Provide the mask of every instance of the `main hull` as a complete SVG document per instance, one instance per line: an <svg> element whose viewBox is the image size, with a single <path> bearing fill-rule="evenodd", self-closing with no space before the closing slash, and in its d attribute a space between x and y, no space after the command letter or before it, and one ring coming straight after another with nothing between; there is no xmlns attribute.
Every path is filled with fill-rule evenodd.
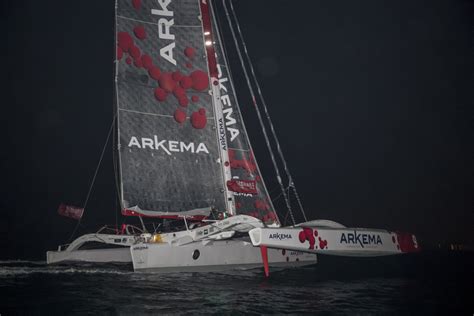
<svg viewBox="0 0 474 316"><path fill-rule="evenodd" d="M271 248L282 248L297 251L329 255L364 257L394 255L412 252L419 252L420 248L414 235L408 233L394 232L378 229L354 228L310 227L289 227L284 228L258 228L252 229L249 233L250 238L254 246L265 246Z"/></svg>
<svg viewBox="0 0 474 316"><path fill-rule="evenodd" d="M214 272L239 269L250 269L262 267L262 259L259 247L254 247L249 241L236 239L213 241L201 241L179 246L166 243L141 243L130 247L134 271L167 273L168 272ZM269 263L270 267L295 267L309 265L317 263L317 258L315 254L311 254L295 251L291 251L276 249L269 249L268 253Z"/></svg>

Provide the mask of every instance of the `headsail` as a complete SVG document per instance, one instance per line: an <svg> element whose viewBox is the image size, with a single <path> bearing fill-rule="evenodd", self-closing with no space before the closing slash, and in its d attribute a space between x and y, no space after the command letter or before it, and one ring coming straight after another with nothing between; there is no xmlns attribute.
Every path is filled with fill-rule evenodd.
<svg viewBox="0 0 474 316"><path fill-rule="evenodd" d="M218 144L214 107L210 93L208 62L206 55L199 0L151 1L117 0L116 18L117 44L117 79L120 165L123 206L136 212L149 214L186 214L195 210L212 207L226 211L227 200L225 183Z"/></svg>
<svg viewBox="0 0 474 316"><path fill-rule="evenodd" d="M217 56L220 100L223 114L223 122L225 127L228 153L232 179L226 181L227 186L233 193L235 201L236 213L250 215L258 218L267 224L280 224L278 218L262 177L252 149L239 107L239 101L232 81L230 69L226 57L225 52L217 23L217 17L215 12L211 12L214 40L214 45Z"/></svg>

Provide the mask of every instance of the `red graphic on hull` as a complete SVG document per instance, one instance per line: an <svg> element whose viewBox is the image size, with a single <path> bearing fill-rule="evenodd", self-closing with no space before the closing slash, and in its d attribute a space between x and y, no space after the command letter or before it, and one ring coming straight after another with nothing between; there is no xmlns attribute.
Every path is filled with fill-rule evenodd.
<svg viewBox="0 0 474 316"><path fill-rule="evenodd" d="M319 244L320 249L327 249L327 240L324 240L320 238L322 237L318 237L319 243Z"/></svg>
<svg viewBox="0 0 474 316"><path fill-rule="evenodd" d="M420 247L419 247L415 236L409 233L400 232L396 232L397 236L397 239L398 243L397 248L401 250L401 252L416 252L420 251Z"/></svg>
<svg viewBox="0 0 474 316"><path fill-rule="evenodd" d="M318 237L319 246L320 249L327 249L327 244L328 244L327 240L325 240L318 236L319 233L318 233L317 229L312 230L314 229L306 227L300 231L299 236L299 241L304 244L307 240L309 242L309 246L308 249L318 249L316 243L316 238L314 237Z"/></svg>
<svg viewBox="0 0 474 316"><path fill-rule="evenodd" d="M305 243L307 240L309 243L309 248L307 249L314 249L315 247L315 237L313 236L313 232L311 228L303 228L303 229L299 234L299 239L301 243Z"/></svg>

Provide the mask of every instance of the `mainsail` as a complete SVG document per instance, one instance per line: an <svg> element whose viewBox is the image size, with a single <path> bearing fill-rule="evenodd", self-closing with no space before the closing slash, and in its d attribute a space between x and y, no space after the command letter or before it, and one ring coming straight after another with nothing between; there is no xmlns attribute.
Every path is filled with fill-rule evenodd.
<svg viewBox="0 0 474 316"><path fill-rule="evenodd" d="M118 122L121 189L123 207L126 215L203 215L211 208L234 214L238 213L251 215L261 219L268 224L279 222L259 171L243 122L221 41L209 1L199 0L118 0L116 9Z"/></svg>
<svg viewBox="0 0 474 316"><path fill-rule="evenodd" d="M194 216L193 210L200 215L203 208L227 209L222 164L218 147L214 108L210 92L208 63L206 55L199 1L195 0L174 0L146 1L118 0L116 25L117 37L117 76L120 168L123 205L125 209L148 215L185 213Z"/></svg>

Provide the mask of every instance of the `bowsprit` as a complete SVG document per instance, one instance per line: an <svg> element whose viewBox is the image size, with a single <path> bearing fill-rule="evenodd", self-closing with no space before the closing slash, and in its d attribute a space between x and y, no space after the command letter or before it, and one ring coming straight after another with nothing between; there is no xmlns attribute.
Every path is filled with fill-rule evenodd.
<svg viewBox="0 0 474 316"><path fill-rule="evenodd" d="M354 233L346 233L344 232L341 234L340 243L351 244L359 244L363 249L365 245L376 245L380 244L381 245L383 244L380 235L376 234L364 233L359 233L355 230L354 229Z"/></svg>

